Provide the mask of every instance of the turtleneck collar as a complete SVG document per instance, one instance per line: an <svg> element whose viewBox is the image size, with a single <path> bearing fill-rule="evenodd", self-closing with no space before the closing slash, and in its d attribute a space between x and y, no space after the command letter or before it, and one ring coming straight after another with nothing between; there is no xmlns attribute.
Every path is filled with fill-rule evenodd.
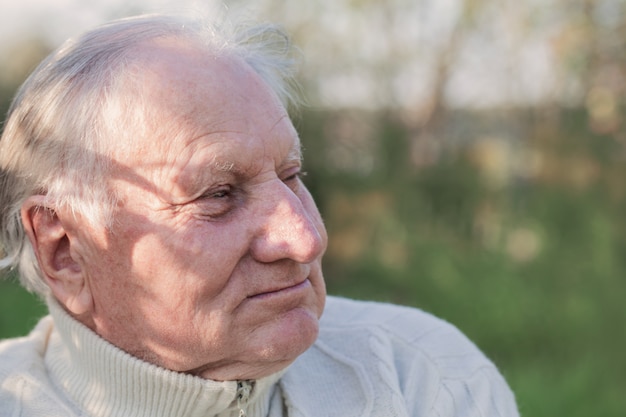
<svg viewBox="0 0 626 417"><path fill-rule="evenodd" d="M143 361L130 355L111 344L74 319L55 301L55 300L49 299L47 305L54 320L56 332L51 335L45 357L45 362L53 381L63 391L69 394L77 406L86 411L89 416L145 416L158 417L239 416L238 397L242 391L238 387L238 381L215 381L171 371ZM243 388L251 388L247 401L240 401L248 416L267 416L271 399L277 388L276 383L285 371L252 382Z"/></svg>

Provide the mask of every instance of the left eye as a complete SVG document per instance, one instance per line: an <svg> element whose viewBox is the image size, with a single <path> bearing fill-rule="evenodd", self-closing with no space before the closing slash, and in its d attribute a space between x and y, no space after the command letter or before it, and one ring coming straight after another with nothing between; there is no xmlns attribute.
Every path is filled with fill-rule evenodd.
<svg viewBox="0 0 626 417"><path fill-rule="evenodd" d="M237 190L230 186L224 185L208 190L205 193L195 200L194 207L197 209L197 213L204 218L212 220L215 220L231 212L238 204Z"/></svg>
<svg viewBox="0 0 626 417"><path fill-rule="evenodd" d="M224 189L223 190L219 190L211 193L206 197L213 198L219 198L217 199L228 197L230 194L230 190Z"/></svg>
<svg viewBox="0 0 626 417"><path fill-rule="evenodd" d="M301 171L300 171L293 173L284 178L283 177L283 182L290 182L301 178L306 175L306 173Z"/></svg>

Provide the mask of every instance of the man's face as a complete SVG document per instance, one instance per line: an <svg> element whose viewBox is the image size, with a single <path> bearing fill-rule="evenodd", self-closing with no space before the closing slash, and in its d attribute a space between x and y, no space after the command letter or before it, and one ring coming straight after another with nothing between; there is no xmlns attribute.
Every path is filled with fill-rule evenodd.
<svg viewBox="0 0 626 417"><path fill-rule="evenodd" d="M131 152L120 152L113 162L116 166L112 181L121 198L112 229L99 231L86 228L76 233L78 257L94 302L89 325L104 338L133 355L170 369L222 380L260 377L284 368L315 341L326 296L320 262L328 240L318 209L298 175L301 171L300 141L282 105L252 70L240 60L203 55L191 46L173 41L165 41L144 49L145 63L141 77L147 134L137 137Z"/></svg>

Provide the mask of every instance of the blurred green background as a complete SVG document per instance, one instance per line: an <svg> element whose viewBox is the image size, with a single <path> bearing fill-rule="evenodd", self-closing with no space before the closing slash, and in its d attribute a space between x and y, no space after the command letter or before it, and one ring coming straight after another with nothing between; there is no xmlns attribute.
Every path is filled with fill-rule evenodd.
<svg viewBox="0 0 626 417"><path fill-rule="evenodd" d="M529 417L626 416L626 308L623 302L626 291L626 105L626 5L623 0L519 1L464 0L439 2L455 6L437 11L433 1L337 1L289 5L270 0L261 3L259 15L282 22L307 57L301 76L310 105L294 119L305 147L306 180L323 214L331 238L324 269L330 294L419 306L457 325L495 361L516 393L522 415ZM11 279L0 282L0 338L25 334L46 310ZM1 99L4 112L16 85L50 47L46 40L34 37L21 41L2 65ZM415 61L425 66L410 73ZM411 33L412 23L424 30ZM430 28L430 17L441 23Z"/></svg>

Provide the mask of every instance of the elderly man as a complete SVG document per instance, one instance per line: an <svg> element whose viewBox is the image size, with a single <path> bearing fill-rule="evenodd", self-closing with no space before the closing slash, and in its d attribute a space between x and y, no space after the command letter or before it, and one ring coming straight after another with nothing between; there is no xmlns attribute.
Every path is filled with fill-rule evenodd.
<svg viewBox="0 0 626 417"><path fill-rule="evenodd" d="M456 328L415 309L326 297L320 262L328 241L320 214L300 178L302 158L299 139L286 110L293 101L291 57L285 36L269 27L231 31L178 17L143 16L110 23L62 46L36 69L19 91L10 110L0 144L0 203L4 266L19 265L21 283L45 299L50 312L27 337L0 343L0 416L433 416L517 416L514 398L496 368Z"/></svg>

